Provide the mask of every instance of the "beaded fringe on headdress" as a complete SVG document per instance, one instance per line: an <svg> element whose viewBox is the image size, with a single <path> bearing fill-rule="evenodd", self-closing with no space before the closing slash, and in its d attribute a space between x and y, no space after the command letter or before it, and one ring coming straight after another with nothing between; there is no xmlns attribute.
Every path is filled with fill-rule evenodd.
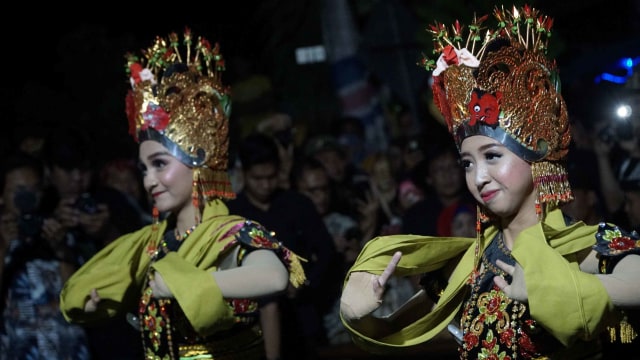
<svg viewBox="0 0 640 360"><path fill-rule="evenodd" d="M205 167L201 168L194 168L193 170L194 192L201 194L203 198L208 200L214 198L231 199L235 198L235 193L232 188L228 173L225 171L215 170Z"/></svg>
<svg viewBox="0 0 640 360"><path fill-rule="evenodd" d="M566 170L564 166L558 162L546 161L539 161L531 164L534 185L538 193L538 197L536 203L536 212L540 218L544 212L542 204L549 204L554 208L561 204L571 201L573 197Z"/></svg>

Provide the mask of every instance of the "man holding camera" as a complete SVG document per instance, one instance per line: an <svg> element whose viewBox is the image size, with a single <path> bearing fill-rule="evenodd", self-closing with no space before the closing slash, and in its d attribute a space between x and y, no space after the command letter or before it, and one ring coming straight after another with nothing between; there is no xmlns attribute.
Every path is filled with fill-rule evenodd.
<svg viewBox="0 0 640 360"><path fill-rule="evenodd" d="M596 155L600 184L600 190L603 196L605 210L609 215L606 219L630 230L640 230L640 94L637 89L629 89L620 97L624 100L616 110L618 118L602 121L595 137L594 150Z"/></svg>
<svg viewBox="0 0 640 360"><path fill-rule="evenodd" d="M131 230L122 224L138 219L135 214L127 212L125 207L117 205L127 201L121 193L114 190L96 186L95 179L98 148L91 134L82 128L67 126L63 124L53 129L45 143L44 157L47 173L48 186L43 197L43 210L61 223L64 233L64 244L72 250L71 254L74 264L81 265L88 260L107 244L120 235ZM125 317L119 317L103 324L86 328L91 354L93 360L108 359L137 359L142 357L139 341L139 334L127 321ZM136 229L143 226L140 224L126 224Z"/></svg>
<svg viewBox="0 0 640 360"><path fill-rule="evenodd" d="M0 303L3 321L0 330L0 359L25 359L29 358L48 359L90 359L85 332L81 327L67 324L59 310L58 295L64 282L75 269L70 250L65 246L63 226L55 219L44 216L40 207L43 188L43 168L40 161L27 155L19 153L4 159L1 176L0 187L2 191L0 223L0 265L2 299Z"/></svg>

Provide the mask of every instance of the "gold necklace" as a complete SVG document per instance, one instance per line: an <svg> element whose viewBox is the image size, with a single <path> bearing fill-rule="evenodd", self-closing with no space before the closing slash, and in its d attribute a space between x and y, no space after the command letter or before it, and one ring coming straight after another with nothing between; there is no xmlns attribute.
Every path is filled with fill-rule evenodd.
<svg viewBox="0 0 640 360"><path fill-rule="evenodd" d="M176 228L174 231L174 234L177 241L182 241L188 237L195 229L197 227L197 223L190 228L188 229L182 234L179 233L177 227Z"/></svg>

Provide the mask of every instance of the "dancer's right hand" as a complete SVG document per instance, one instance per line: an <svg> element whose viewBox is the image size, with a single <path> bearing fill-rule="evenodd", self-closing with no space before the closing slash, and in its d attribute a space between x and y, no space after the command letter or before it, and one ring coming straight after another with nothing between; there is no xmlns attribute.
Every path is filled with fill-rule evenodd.
<svg viewBox="0 0 640 360"><path fill-rule="evenodd" d="M386 282L393 273L402 255L401 252L396 252L385 269L380 275L376 275L366 272L359 271L351 273L343 291L341 299L340 311L346 320L352 320L359 319L375 311L382 303L382 298L384 294Z"/></svg>
<svg viewBox="0 0 640 360"><path fill-rule="evenodd" d="M101 299L96 289L94 289L96 288L92 289L89 295L89 298L85 304L84 308L85 312L95 312L97 309L98 303L99 303Z"/></svg>

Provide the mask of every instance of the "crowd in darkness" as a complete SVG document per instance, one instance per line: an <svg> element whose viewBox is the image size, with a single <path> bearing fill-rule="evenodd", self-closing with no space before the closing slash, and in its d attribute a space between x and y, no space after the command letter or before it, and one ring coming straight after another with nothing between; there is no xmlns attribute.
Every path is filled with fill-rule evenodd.
<svg viewBox="0 0 640 360"><path fill-rule="evenodd" d="M371 144L368 123L337 110L310 120L291 110L256 64L246 70L246 57L233 54L228 61L229 83L239 96L230 120L231 135L229 170L237 198L228 202L230 212L264 223L288 247L310 261L305 266L311 286L264 301L281 303L286 311L280 330L283 341L282 359L318 357L326 347L352 344L338 316L340 288L346 272L365 243L378 235L407 234L474 237L477 208L464 183L464 173L458 162L458 152L445 127L424 102L420 120L380 83L366 88L388 138L384 147ZM124 99L128 83L123 71L125 49L139 45L129 33L108 33L102 26L88 26L66 35L51 51L58 51L51 74L41 76L42 68L33 72L20 88L2 90L11 117L3 120L1 191L0 258L4 260L2 287L3 335L0 348L15 334L10 331L31 320L12 317L16 306L54 307L37 315L48 321L49 335L69 339L66 350L88 359L139 359L139 337L124 317L96 328L82 328L66 324L55 308L61 285L74 270L113 239L151 222L151 201L143 189L137 165L137 147L129 135L124 114ZM593 224L605 219L628 229L640 230L640 118L636 112L627 120L628 130L610 132L611 123L583 121L581 112L576 110L568 169L576 200L564 208L567 216ZM396 307L414 293L420 279L393 278L380 313ZM620 86L619 94L640 111L639 88ZM22 285L31 275L47 279L38 298ZM33 346L44 335L35 328L24 328L23 347ZM568 95L568 107L578 104ZM341 103L337 93L333 104Z"/></svg>
<svg viewBox="0 0 640 360"><path fill-rule="evenodd" d="M466 188L456 149L444 128L433 127L431 131L402 135L393 140L386 151L366 151L361 123L350 117L337 117L333 131L319 134L301 134L294 119L286 113L274 112L258 119L254 130L238 138L229 167L237 197L228 203L231 212L259 221L277 233L286 245L311 261L306 267L313 286L272 300L286 303L287 315L281 329L286 350L299 354L304 348L310 358L319 355L318 349L347 344L351 341L338 318L339 286L346 271L368 239L381 235L404 233L447 236L475 236L475 206ZM59 125L41 132L31 128L16 133L14 148L5 154L2 177L4 212L2 226L5 261L3 276L3 295L17 291L22 267L28 269L34 261L55 261L61 264L59 276L62 280L98 250L118 236L150 222L150 201L142 188L134 151L116 151L108 161L99 160L90 132L83 128ZM613 139L604 139L599 128L586 128L579 122L573 123L574 137L568 168L576 200L564 208L567 215L591 224L606 219L640 231L640 169L637 118L631 118L632 137L619 131ZM57 330L79 341L86 340L86 351L101 356L128 356L109 351L137 349L137 338L124 318L97 329L86 329L86 338L78 335L79 328ZM419 279L394 278L381 313L406 300L419 284ZM34 214L43 220L41 233L24 233L23 221ZM31 209L24 201L24 189L43 196L40 206ZM15 174L18 168L37 169L38 177L30 183L20 184L24 176ZM22 248L11 242L14 236L40 241L37 246ZM5 327L12 327L11 301L5 305ZM60 282L48 287L49 301L55 301ZM106 337L123 345L104 347ZM635 93L628 100L638 101ZM12 208L17 218L8 215ZM111 338L112 334L123 335L117 339Z"/></svg>

